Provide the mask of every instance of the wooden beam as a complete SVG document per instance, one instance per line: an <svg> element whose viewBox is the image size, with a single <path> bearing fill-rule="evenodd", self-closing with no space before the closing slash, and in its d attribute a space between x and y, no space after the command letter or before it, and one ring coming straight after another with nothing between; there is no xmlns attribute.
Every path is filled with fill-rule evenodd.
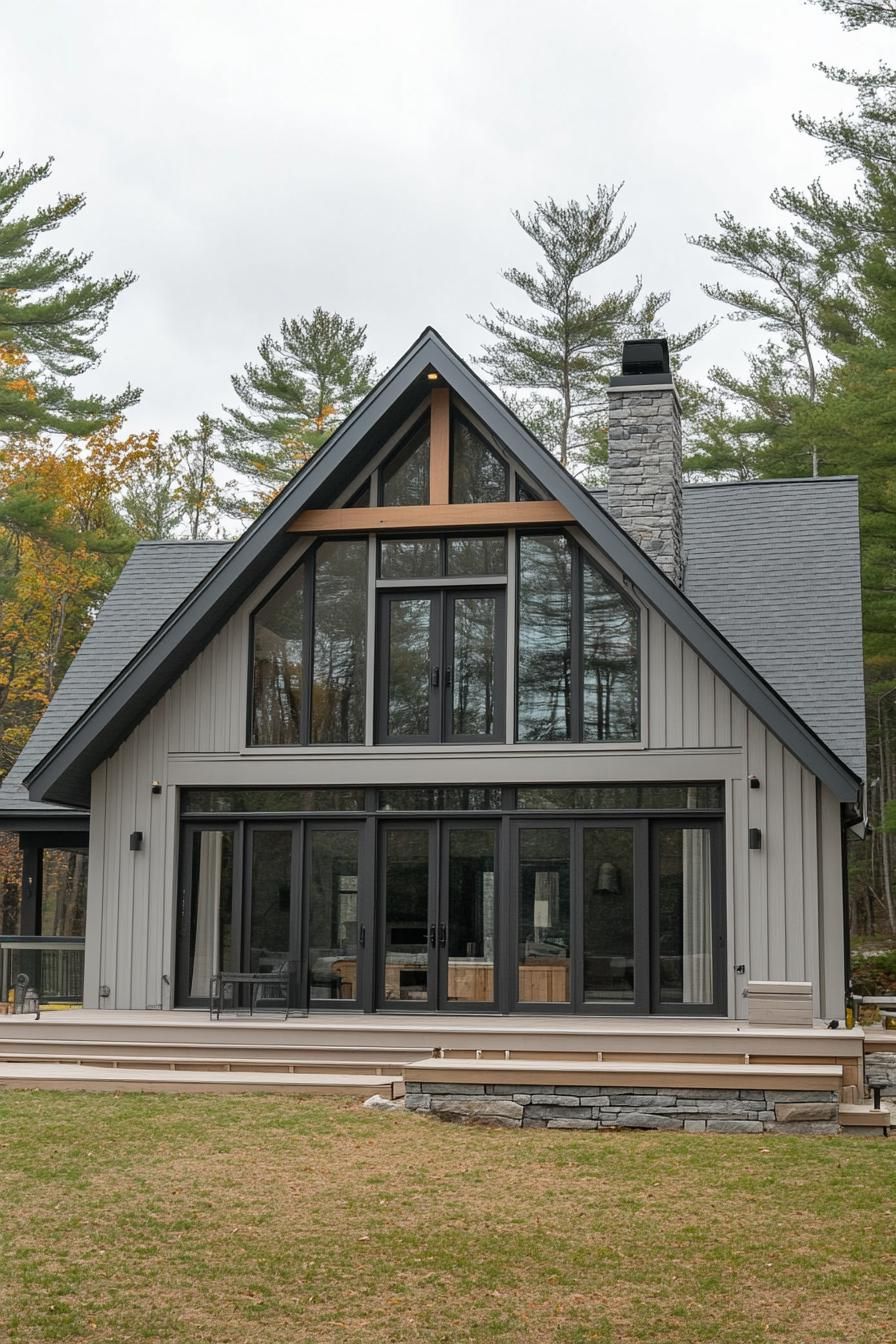
<svg viewBox="0 0 896 1344"><path fill-rule="evenodd" d="M433 388L431 400L430 459L430 505L447 505L450 501L450 390L446 387Z"/></svg>
<svg viewBox="0 0 896 1344"><path fill-rule="evenodd" d="M556 500L453 505L447 504L420 506L385 506L376 508L316 509L303 511L289 525L287 531L300 534L319 533L383 531L387 530L416 531L433 529L523 526L542 524L568 524L574 522L573 516Z"/></svg>

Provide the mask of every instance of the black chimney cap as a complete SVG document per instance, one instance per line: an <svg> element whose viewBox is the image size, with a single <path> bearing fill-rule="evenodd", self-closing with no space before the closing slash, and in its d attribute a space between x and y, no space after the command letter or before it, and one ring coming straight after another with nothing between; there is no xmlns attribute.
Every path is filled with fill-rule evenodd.
<svg viewBox="0 0 896 1344"><path fill-rule="evenodd" d="M646 340L628 340L623 343L622 362L622 375L647 375L670 376L670 363L668 342L666 338Z"/></svg>

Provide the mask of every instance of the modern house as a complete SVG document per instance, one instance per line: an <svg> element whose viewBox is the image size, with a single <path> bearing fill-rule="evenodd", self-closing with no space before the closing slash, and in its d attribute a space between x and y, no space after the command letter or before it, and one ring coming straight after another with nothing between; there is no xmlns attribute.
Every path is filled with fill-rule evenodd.
<svg viewBox="0 0 896 1344"><path fill-rule="evenodd" d="M291 960L308 978L312 1007L340 1013L417 1012L744 1019L747 981L810 982L815 1020L845 1017L845 835L863 815L864 733L856 480L845 477L682 487L680 407L663 342L630 343L610 388L608 489L588 493L432 329L428 329L238 541L138 545L23 754L0 788L1 826L21 836L22 884L4 896L7 934L85 934L84 1006L139 1010L205 1007L216 970L277 972Z"/></svg>

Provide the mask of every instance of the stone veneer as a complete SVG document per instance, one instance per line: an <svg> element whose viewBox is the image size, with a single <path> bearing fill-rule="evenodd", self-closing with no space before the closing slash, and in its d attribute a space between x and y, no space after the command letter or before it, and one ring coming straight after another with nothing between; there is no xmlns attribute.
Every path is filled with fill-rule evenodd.
<svg viewBox="0 0 896 1344"><path fill-rule="evenodd" d="M669 578L681 587L682 579L682 451L680 409L673 383L644 387L614 386L611 379L609 393L608 470L607 510Z"/></svg>
<svg viewBox="0 0 896 1344"><path fill-rule="evenodd" d="M528 1087L512 1084L406 1083L405 1108L430 1115L443 1120L506 1127L534 1127L571 1130L642 1129L694 1132L742 1133L777 1132L795 1134L833 1135L840 1132L836 1091L750 1090L675 1087L637 1088L566 1085Z"/></svg>

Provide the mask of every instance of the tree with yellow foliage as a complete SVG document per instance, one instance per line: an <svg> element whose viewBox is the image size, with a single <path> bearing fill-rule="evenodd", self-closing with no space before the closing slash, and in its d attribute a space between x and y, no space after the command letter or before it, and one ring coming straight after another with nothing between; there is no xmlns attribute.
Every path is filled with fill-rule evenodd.
<svg viewBox="0 0 896 1344"><path fill-rule="evenodd" d="M133 546L136 535L121 517L116 499L123 479L139 468L154 449L154 434L125 436L119 421L80 441L70 439L57 449L46 439L15 441L0 454L0 775L11 765L53 694Z"/></svg>

